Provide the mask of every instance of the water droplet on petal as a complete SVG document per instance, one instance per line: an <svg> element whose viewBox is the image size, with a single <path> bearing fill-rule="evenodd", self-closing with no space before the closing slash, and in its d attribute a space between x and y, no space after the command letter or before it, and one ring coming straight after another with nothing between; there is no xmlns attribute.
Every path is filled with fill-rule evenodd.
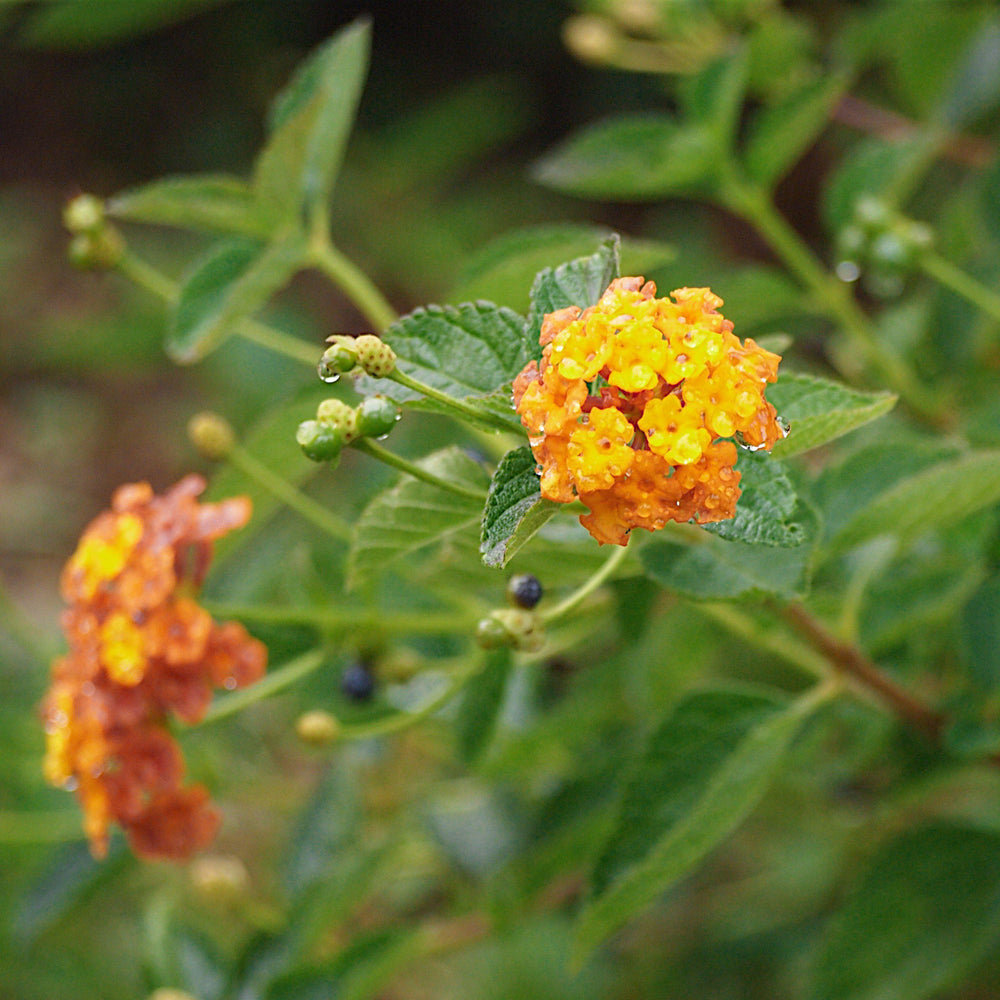
<svg viewBox="0 0 1000 1000"><path fill-rule="evenodd" d="M237 679L233 676L229 676L224 679L223 685L226 690L233 690L237 688Z"/></svg>

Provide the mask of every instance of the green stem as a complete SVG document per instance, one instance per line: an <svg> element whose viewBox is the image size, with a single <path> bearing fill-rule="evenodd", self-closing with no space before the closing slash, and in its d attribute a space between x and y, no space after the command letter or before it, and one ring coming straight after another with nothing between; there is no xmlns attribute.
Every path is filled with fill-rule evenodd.
<svg viewBox="0 0 1000 1000"><path fill-rule="evenodd" d="M305 519L330 536L341 541L349 541L352 536L351 526L344 520L304 493L295 486L275 473L238 444L227 456L234 466Z"/></svg>
<svg viewBox="0 0 1000 1000"><path fill-rule="evenodd" d="M204 605L215 617L275 625L312 625L318 628L332 630L343 628L355 630L375 629L381 633L452 634L469 629L473 624L451 613L420 611L392 613L370 608L345 606L314 608L236 605L208 602Z"/></svg>
<svg viewBox="0 0 1000 1000"><path fill-rule="evenodd" d="M627 545L617 547L593 575L578 588L559 603L540 616L543 622L548 624L564 616L576 608L604 583L617 569L627 556L628 550Z"/></svg>
<svg viewBox="0 0 1000 1000"><path fill-rule="evenodd" d="M432 399L477 424L487 423L502 431L511 432L511 425L493 416L489 413L476 410L463 402L403 372L398 367L386 377L402 386L418 392L428 398Z"/></svg>
<svg viewBox="0 0 1000 1000"><path fill-rule="evenodd" d="M831 676L832 671L826 659L810 647L796 640L785 633L758 621L729 604L699 602L691 605L697 612L721 625L733 634L762 650L773 654L785 661L822 680Z"/></svg>
<svg viewBox="0 0 1000 1000"><path fill-rule="evenodd" d="M444 479L424 469L407 459L382 447L369 438L359 438L351 443L352 447L397 469L421 481L466 499L470 499L481 503L486 501L487 495L485 491Z"/></svg>
<svg viewBox="0 0 1000 1000"><path fill-rule="evenodd" d="M797 279L812 292L827 314L839 322L856 350L915 413L932 423L940 424L944 416L940 402L927 392L911 370L900 358L884 349L875 334L867 317L857 304L848 288L826 269L805 243L777 210L768 194L764 190L731 178L723 188L722 202L732 211L753 225Z"/></svg>
<svg viewBox="0 0 1000 1000"><path fill-rule="evenodd" d="M925 273L981 310L995 320L1000 322L1000 295L977 280L936 253L928 252L920 256L919 265Z"/></svg>
<svg viewBox="0 0 1000 1000"><path fill-rule="evenodd" d="M211 705L201 723L214 722L236 713L285 689L312 673L327 660L324 650L314 649L271 671L253 685L238 691L221 696Z"/></svg>
<svg viewBox="0 0 1000 1000"><path fill-rule="evenodd" d="M383 332L398 319L398 315L379 290L363 271L333 246L323 232L314 236L309 247L309 261L329 278L337 288L345 294L374 327L377 332Z"/></svg>
<svg viewBox="0 0 1000 1000"><path fill-rule="evenodd" d="M320 350L304 341L253 319L245 318L235 324L235 332L247 340L274 352L315 367L321 354ZM129 252L124 252L117 265L120 272L131 281L170 304L176 303L179 293L179 284L140 258Z"/></svg>

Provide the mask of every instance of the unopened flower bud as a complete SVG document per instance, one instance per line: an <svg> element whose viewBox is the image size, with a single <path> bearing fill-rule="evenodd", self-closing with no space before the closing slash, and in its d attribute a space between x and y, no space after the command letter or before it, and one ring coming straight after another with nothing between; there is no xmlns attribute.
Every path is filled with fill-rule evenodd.
<svg viewBox="0 0 1000 1000"><path fill-rule="evenodd" d="M892 212L888 205L880 199L870 195L864 195L857 200L854 206L854 218L859 225L870 232L874 233L886 228L892 221Z"/></svg>
<svg viewBox="0 0 1000 1000"><path fill-rule="evenodd" d="M317 709L308 711L302 714L296 722L296 734L302 742L315 746L325 746L335 741L340 733L340 722L329 712Z"/></svg>
<svg viewBox="0 0 1000 1000"><path fill-rule="evenodd" d="M386 437L400 418L400 408L387 397L380 395L375 395L364 400L357 409L357 431L360 436L377 438Z"/></svg>
<svg viewBox="0 0 1000 1000"><path fill-rule="evenodd" d="M92 233L77 233L70 242L68 254L70 260L73 265L82 269L109 269L116 266L124 253L125 245L121 234L112 226L105 226Z"/></svg>
<svg viewBox="0 0 1000 1000"><path fill-rule="evenodd" d="M493 611L478 623L476 633L477 644L487 649L508 646L527 652L536 652L541 649L545 641L544 634L537 616L530 611L522 609L499 609Z"/></svg>
<svg viewBox="0 0 1000 1000"><path fill-rule="evenodd" d="M567 49L577 58L583 62L597 64L605 64L613 61L617 56L620 45L618 36L612 24L605 18L595 15L581 15L571 17L565 22L562 32L563 41Z"/></svg>
<svg viewBox="0 0 1000 1000"><path fill-rule="evenodd" d="M328 424L313 420L306 420L299 425L296 435L296 440L307 457L314 461L321 462L337 462L345 442L343 431Z"/></svg>
<svg viewBox="0 0 1000 1000"><path fill-rule="evenodd" d="M341 433L343 442L348 443L358 437L358 415L356 410L341 400L334 398L321 401L317 409L316 420L320 423L337 430Z"/></svg>
<svg viewBox="0 0 1000 1000"><path fill-rule="evenodd" d="M332 345L325 350L318 365L318 374L323 381L334 382L343 374L350 373L358 366L358 356L353 337L334 335L326 340Z"/></svg>
<svg viewBox="0 0 1000 1000"><path fill-rule="evenodd" d="M235 434L230 424L220 415L210 412L201 412L191 417L187 426L189 440L202 456L212 460L221 460L227 457L235 445Z"/></svg>
<svg viewBox="0 0 1000 1000"><path fill-rule="evenodd" d="M394 370L396 363L396 355L392 348L378 337L371 334L364 334L354 339L357 352L358 363L366 373L374 377L386 377Z"/></svg>
<svg viewBox="0 0 1000 1000"><path fill-rule="evenodd" d="M193 888L203 900L216 904L230 904L244 898L250 885L250 878L244 863L236 856L210 855L195 859L190 865L189 875Z"/></svg>
<svg viewBox="0 0 1000 1000"><path fill-rule="evenodd" d="M70 201L66 206L63 213L63 221L66 228L72 233L95 234L105 222L104 202L92 194L81 194Z"/></svg>

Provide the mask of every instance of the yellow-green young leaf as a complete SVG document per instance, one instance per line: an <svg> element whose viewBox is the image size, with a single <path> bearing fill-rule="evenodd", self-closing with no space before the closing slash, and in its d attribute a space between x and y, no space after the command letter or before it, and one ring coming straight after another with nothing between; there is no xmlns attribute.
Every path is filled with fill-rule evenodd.
<svg viewBox="0 0 1000 1000"><path fill-rule="evenodd" d="M766 395L781 417L788 422L790 429L788 436L775 444L772 453L775 457L786 457L809 450L843 435L887 413L895 404L897 397L889 392L861 392L815 376L781 373L775 385L768 387Z"/></svg>
<svg viewBox="0 0 1000 1000"><path fill-rule="evenodd" d="M713 135L707 127L699 125L680 125L671 116L660 114L624 116L588 127L571 137L536 163L532 173L537 181L548 187L585 198L628 201L659 200L667 196L699 193L707 189L706 181L716 173L719 161Z"/></svg>
<svg viewBox="0 0 1000 1000"><path fill-rule="evenodd" d="M183 280L171 314L165 348L172 359L183 364L196 362L216 348L224 339L233 333L238 323L253 316L286 284L301 266L304 250L298 240L287 240L267 245L245 240L232 240L218 245L205 257L198 261Z"/></svg>
<svg viewBox="0 0 1000 1000"><path fill-rule="evenodd" d="M620 240L616 233L602 242L596 253L570 261L553 268L546 268L537 274L531 287L529 312L525 329L525 336L530 346L531 356L541 357L541 350L538 340L545 315L568 306L588 307L595 304L611 282L620 275Z"/></svg>
<svg viewBox="0 0 1000 1000"><path fill-rule="evenodd" d="M829 926L815 968L810 1000L924 1000L958 983L973 965L994 951L1000 941L1000 835L995 831L959 826L936 825L905 832L882 846L864 877Z"/></svg>
<svg viewBox="0 0 1000 1000"><path fill-rule="evenodd" d="M501 461L494 475L483 513L480 549L485 566L503 567L514 555L556 512L561 505L542 498L536 468L536 460L529 447L521 447L508 452Z"/></svg>
<svg viewBox="0 0 1000 1000"><path fill-rule="evenodd" d="M297 226L303 222L313 208L326 206L342 162L347 139L353 124L367 71L370 47L370 21L359 19L337 33L302 64L288 86L275 100L270 117L270 134L256 161L254 169L254 189L263 204L285 221Z"/></svg>
<svg viewBox="0 0 1000 1000"><path fill-rule="evenodd" d="M594 872L594 895L585 905L576 927L574 957L578 963L687 873L736 828L761 799L804 720L822 703L824 693L819 688L786 705L766 694L736 690L698 692L685 698L652 736L624 792L618 820Z"/></svg>
<svg viewBox="0 0 1000 1000"><path fill-rule="evenodd" d="M272 233L269 221L249 185L242 179L226 175L197 175L168 177L118 194L108 201L108 213L117 218L154 224L248 236L265 239Z"/></svg>
<svg viewBox="0 0 1000 1000"><path fill-rule="evenodd" d="M356 523L355 535L348 558L348 586L354 587L376 574L392 561L463 532L477 534L482 515L482 502L464 497L419 480L403 477L398 484L375 497L367 506ZM485 490L489 483L489 475L478 463L457 448L452 447L430 454L416 464L442 478L462 485Z"/></svg>
<svg viewBox="0 0 1000 1000"><path fill-rule="evenodd" d="M846 80L842 74L822 75L779 103L764 108L753 121L743 153L744 167L749 177L768 188L773 187L812 144L824 128L834 106L845 88Z"/></svg>
<svg viewBox="0 0 1000 1000"><path fill-rule="evenodd" d="M975 512L1000 501L1000 450L970 452L931 466L895 483L858 511L829 542L831 551L839 552L879 535L888 535L905 544L923 532L939 525L951 525Z"/></svg>

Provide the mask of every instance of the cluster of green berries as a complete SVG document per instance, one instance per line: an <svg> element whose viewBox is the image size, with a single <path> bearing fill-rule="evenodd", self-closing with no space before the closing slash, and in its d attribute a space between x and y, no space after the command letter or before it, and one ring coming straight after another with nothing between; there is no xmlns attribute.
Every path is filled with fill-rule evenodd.
<svg viewBox="0 0 1000 1000"><path fill-rule="evenodd" d="M366 374L379 378L387 377L394 370L396 363L396 355L392 348L378 337L372 334L365 334L358 336L334 335L326 339L330 345L323 354L318 365L318 374L323 381L334 382L343 374Z"/></svg>
<svg viewBox="0 0 1000 1000"><path fill-rule="evenodd" d="M319 404L315 419L303 421L299 426L296 435L296 440L307 457L318 462L337 462L343 447L361 438L383 438L389 433L400 417L400 408L385 396L376 395L367 398L354 408L339 399L328 399Z"/></svg>
<svg viewBox="0 0 1000 1000"><path fill-rule="evenodd" d="M544 594L538 578L530 574L519 574L510 578L507 587L507 597L512 607L494 610L477 624L476 641L483 648L511 647L529 652L537 652L544 644L544 635L540 621L534 610Z"/></svg>
<svg viewBox="0 0 1000 1000"><path fill-rule="evenodd" d="M83 194L74 198L67 204L63 214L63 223L72 236L69 248L69 259L75 266L86 269L107 269L117 266L125 250L125 243L119 231L106 221L104 201L92 195Z"/></svg>
<svg viewBox="0 0 1000 1000"><path fill-rule="evenodd" d="M866 285L873 293L887 297L900 294L906 278L933 244L933 233L930 227L900 214L883 201L872 196L865 196L857 200L852 221L840 230L837 237L838 275L844 280L852 281L863 275Z"/></svg>

